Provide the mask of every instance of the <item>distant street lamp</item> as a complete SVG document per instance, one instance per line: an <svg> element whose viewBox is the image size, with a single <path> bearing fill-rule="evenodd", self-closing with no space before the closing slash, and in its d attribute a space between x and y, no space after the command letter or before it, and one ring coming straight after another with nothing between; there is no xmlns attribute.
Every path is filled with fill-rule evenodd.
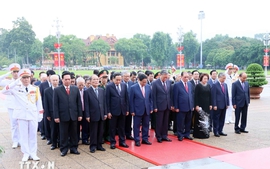
<svg viewBox="0 0 270 169"><path fill-rule="evenodd" d="M54 19L55 25L52 25L56 27L57 31L56 32L56 36L58 40L58 45L57 49L58 53L58 66L59 76L61 72L60 63L60 50L61 52L59 41L61 40L59 40L61 36L61 32L60 32L59 28L61 25L60 26L61 21L57 18L55 21Z"/></svg>
<svg viewBox="0 0 270 169"><path fill-rule="evenodd" d="M270 38L269 33L267 33L263 36L263 40L265 47L265 51L264 49L265 53L264 60L265 72L265 76L267 76L267 66L269 66L269 58L268 53L269 49L266 47L270 45Z"/></svg>
<svg viewBox="0 0 270 169"><path fill-rule="evenodd" d="M182 59L182 53L183 47L181 45L183 42L184 38L183 34L184 36L183 29L180 25L180 27L178 29L177 35L178 33L179 46L178 50L180 55L180 74L182 71L182 62L181 64L182 60L181 57Z"/></svg>
<svg viewBox="0 0 270 169"><path fill-rule="evenodd" d="M202 68L203 67L202 62L202 19L206 18L205 17L205 15L204 11L200 11L198 17L199 20L200 18L201 22L201 40L200 38L201 42L200 55L200 68Z"/></svg>

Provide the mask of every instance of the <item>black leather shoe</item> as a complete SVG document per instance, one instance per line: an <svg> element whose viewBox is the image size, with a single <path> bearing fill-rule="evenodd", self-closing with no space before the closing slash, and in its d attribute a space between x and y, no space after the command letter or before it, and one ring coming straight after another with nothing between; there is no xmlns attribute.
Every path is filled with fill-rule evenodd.
<svg viewBox="0 0 270 169"><path fill-rule="evenodd" d="M162 138L162 141L166 141L171 142L172 140L167 137L168 138Z"/></svg>
<svg viewBox="0 0 270 169"><path fill-rule="evenodd" d="M193 138L189 136L185 137L186 139L193 140Z"/></svg>
<svg viewBox="0 0 270 169"><path fill-rule="evenodd" d="M218 134L221 136L226 136L228 135L222 132Z"/></svg>
<svg viewBox="0 0 270 169"><path fill-rule="evenodd" d="M98 147L97 150L102 151L106 151L106 149L102 147Z"/></svg>
<svg viewBox="0 0 270 169"><path fill-rule="evenodd" d="M66 156L67 152L61 152L61 156L63 157Z"/></svg>
<svg viewBox="0 0 270 169"><path fill-rule="evenodd" d="M41 137L42 140L45 140L46 138L43 134Z"/></svg>
<svg viewBox="0 0 270 169"><path fill-rule="evenodd" d="M237 134L241 134L241 132L237 130L234 132Z"/></svg>
<svg viewBox="0 0 270 169"><path fill-rule="evenodd" d="M52 144L51 149L52 150L56 149L56 146L53 146Z"/></svg>
<svg viewBox="0 0 270 169"><path fill-rule="evenodd" d="M72 154L76 154L79 155L81 153L76 150L74 150L69 152Z"/></svg>
<svg viewBox="0 0 270 169"><path fill-rule="evenodd" d="M153 144L147 140L143 140L142 143L142 144L151 145Z"/></svg>
<svg viewBox="0 0 270 169"><path fill-rule="evenodd" d="M52 144L51 140L48 140L47 142L47 146L48 145Z"/></svg>
<svg viewBox="0 0 270 169"><path fill-rule="evenodd" d="M183 141L183 137L179 137L178 140L179 141Z"/></svg>
<svg viewBox="0 0 270 169"><path fill-rule="evenodd" d="M140 146L141 146L140 142L138 140L136 143L135 141L135 146L139 147Z"/></svg>
<svg viewBox="0 0 270 169"><path fill-rule="evenodd" d="M215 137L220 137L220 135L218 134L214 134Z"/></svg>
<svg viewBox="0 0 270 169"><path fill-rule="evenodd" d="M162 139L160 138L158 138L157 141L158 143L162 143Z"/></svg>
<svg viewBox="0 0 270 169"><path fill-rule="evenodd" d="M110 147L111 149L115 149L115 144L111 144Z"/></svg>
<svg viewBox="0 0 270 169"><path fill-rule="evenodd" d="M244 130L240 130L241 133L248 133L248 131Z"/></svg>
<svg viewBox="0 0 270 169"><path fill-rule="evenodd" d="M93 148L91 149L90 150L91 153L95 153L95 148Z"/></svg>
<svg viewBox="0 0 270 169"><path fill-rule="evenodd" d="M119 146L121 147L128 148L129 146L125 143L120 143Z"/></svg>
<svg viewBox="0 0 270 169"><path fill-rule="evenodd" d="M86 145L90 145L91 144L87 141L82 141L82 144Z"/></svg>
<svg viewBox="0 0 270 169"><path fill-rule="evenodd" d="M126 136L126 139L129 140L133 140L135 139L131 136Z"/></svg>

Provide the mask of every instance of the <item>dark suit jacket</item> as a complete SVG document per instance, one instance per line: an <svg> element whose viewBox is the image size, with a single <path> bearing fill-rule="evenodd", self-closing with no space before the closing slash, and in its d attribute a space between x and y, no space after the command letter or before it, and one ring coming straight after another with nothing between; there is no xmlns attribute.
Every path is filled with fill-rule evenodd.
<svg viewBox="0 0 270 169"><path fill-rule="evenodd" d="M194 107L193 88L191 83L189 82L187 82L188 88L188 93L186 90L182 81L175 83L173 89L174 100L173 98L174 103L174 107L175 109L179 109L180 112L185 112L192 111L192 110Z"/></svg>
<svg viewBox="0 0 270 169"><path fill-rule="evenodd" d="M135 115L142 116L146 110L147 115L150 115L150 111L154 110L153 109L152 103L151 90L150 85L147 84L144 88L145 88L145 98L143 95L139 84L137 83L131 87L130 93L130 97L129 101L130 105L130 113L135 113Z"/></svg>
<svg viewBox="0 0 270 169"><path fill-rule="evenodd" d="M79 89L75 86L70 85L70 94L68 95L64 86L60 86L54 89L53 100L53 104L54 118L60 118L60 121L68 121L70 120L75 121L79 118L77 117L82 117L82 106Z"/></svg>
<svg viewBox="0 0 270 169"><path fill-rule="evenodd" d="M42 100L42 104L44 107L44 93L45 89L49 88L50 86L49 87L49 83L47 80L46 82L42 82L39 86L41 96Z"/></svg>
<svg viewBox="0 0 270 169"><path fill-rule="evenodd" d="M120 95L119 95L115 85L114 83L111 83L107 85L106 90L106 95L107 111L113 115L118 116L121 114L125 115L129 110L128 95L127 87L126 84L122 83L120 83L121 87L121 90Z"/></svg>
<svg viewBox="0 0 270 169"><path fill-rule="evenodd" d="M228 92L228 88L226 83L224 83L224 87L225 93L223 93L221 86L222 85L218 82L216 82L216 83L212 85L211 92L212 104L213 108L215 106L217 106L218 109L223 109L227 107L225 106L229 106L229 99Z"/></svg>
<svg viewBox="0 0 270 169"><path fill-rule="evenodd" d="M90 117L90 121L95 121L104 120L104 115L107 115L106 95L106 94L104 89L99 87L98 90L98 97L97 97L95 92L91 86L90 88L84 91L84 97L85 117L88 118Z"/></svg>
<svg viewBox="0 0 270 169"><path fill-rule="evenodd" d="M170 94L171 94L171 81L169 80L166 81L166 88L167 86L166 92L163 85L160 79L156 79L152 84L152 91L153 105L153 109L158 109L158 111L163 111L167 109L171 110L170 109L172 104L171 102L172 102Z"/></svg>
<svg viewBox="0 0 270 169"><path fill-rule="evenodd" d="M241 107L245 106L245 104L248 106L250 102L250 95L249 86L248 82L244 82L245 86L244 91L241 84L239 80L235 81L232 85L232 105L237 105L235 106Z"/></svg>
<svg viewBox="0 0 270 169"><path fill-rule="evenodd" d="M44 94L44 99L43 101L45 117L51 117L51 119L54 119L53 108L53 91L52 87L48 87L50 88L45 89Z"/></svg>
<svg viewBox="0 0 270 169"><path fill-rule="evenodd" d="M212 89L213 84L213 80L210 78L208 81L208 83ZM214 80L217 81L214 83L218 83L218 80Z"/></svg>
<svg viewBox="0 0 270 169"><path fill-rule="evenodd" d="M34 83L35 86L39 86L41 83L41 81L39 80Z"/></svg>

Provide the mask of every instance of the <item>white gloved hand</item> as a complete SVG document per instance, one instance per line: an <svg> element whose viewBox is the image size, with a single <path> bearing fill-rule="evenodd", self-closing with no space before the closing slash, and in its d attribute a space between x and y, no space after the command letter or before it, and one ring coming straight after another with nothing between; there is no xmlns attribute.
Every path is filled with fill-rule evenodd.
<svg viewBox="0 0 270 169"><path fill-rule="evenodd" d="M38 122L41 122L43 118L43 114L39 113L38 118Z"/></svg>

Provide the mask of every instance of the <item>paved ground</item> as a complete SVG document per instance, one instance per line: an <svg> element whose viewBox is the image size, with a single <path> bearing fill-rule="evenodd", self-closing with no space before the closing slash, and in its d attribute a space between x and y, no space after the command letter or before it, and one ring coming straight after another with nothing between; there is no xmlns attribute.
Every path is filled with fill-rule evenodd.
<svg viewBox="0 0 270 169"><path fill-rule="evenodd" d="M247 130L249 130L249 134L242 134L238 135L234 133L233 124L226 124L223 131L229 135L226 137L217 138L212 136L208 139L198 140L200 139L194 139L196 141L221 148L235 152L270 147L270 131L269 133L270 107L270 85L266 85L262 94L260 100L252 100L251 103L248 114L248 123ZM118 149L111 150L107 144L103 144L107 152L102 152L98 151L93 154L89 152L88 146L83 145L79 145L80 156L68 154L66 157L61 157L58 149L54 151L50 150L50 146L46 145L46 141L42 141L38 136L38 155L41 159L38 165L41 169L43 163L46 169L46 162L51 161L55 161L55 168L59 168L63 169L70 168L96 168L109 169L113 168L120 169L125 169L127 168L132 169L152 167L154 165L131 155ZM22 155L19 148L15 149L11 148L10 128L8 115L3 102L0 98L0 145L5 148L5 152L0 159L0 169L11 169L20 168L19 162L21 161ZM25 164L23 168L27 168ZM33 167L33 164L29 165Z"/></svg>

